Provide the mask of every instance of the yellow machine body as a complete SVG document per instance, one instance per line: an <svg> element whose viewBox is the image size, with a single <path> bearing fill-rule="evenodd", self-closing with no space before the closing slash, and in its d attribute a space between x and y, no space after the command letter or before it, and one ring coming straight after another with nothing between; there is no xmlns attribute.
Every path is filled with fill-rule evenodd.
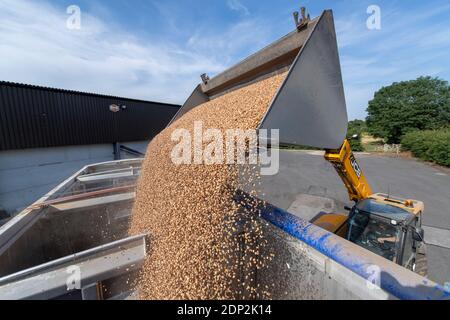
<svg viewBox="0 0 450 320"><path fill-rule="evenodd" d="M424 208L424 202L412 199L404 199L396 197L393 197L389 195L381 193L377 193L370 196L369 198L376 200L377 202L401 208L417 216L422 215Z"/></svg>
<svg viewBox="0 0 450 320"><path fill-rule="evenodd" d="M367 198L373 193L350 147L349 141L346 138L340 150L327 150L325 154L325 159L329 161L334 167L343 181L346 188L347 188L350 200L357 201Z"/></svg>
<svg viewBox="0 0 450 320"><path fill-rule="evenodd" d="M315 225L340 236L344 238L346 237L348 229L347 221L349 216L343 214L333 213L324 213L316 216L310 222Z"/></svg>
<svg viewBox="0 0 450 320"><path fill-rule="evenodd" d="M379 193L372 194L372 191L351 149L349 141L346 139L339 150L327 150L324 155L325 159L333 165L348 191L349 199L356 202L370 198L382 204L389 205L401 208L417 216L422 214L424 207L423 202L411 199L404 199L390 196L385 194ZM347 224L348 216L344 214L332 213L320 214L310 222L340 236L345 237L347 230Z"/></svg>

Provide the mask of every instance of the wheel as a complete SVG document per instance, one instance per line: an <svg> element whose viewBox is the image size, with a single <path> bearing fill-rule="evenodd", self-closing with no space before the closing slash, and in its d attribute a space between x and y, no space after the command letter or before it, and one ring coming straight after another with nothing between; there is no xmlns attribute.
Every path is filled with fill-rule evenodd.
<svg viewBox="0 0 450 320"><path fill-rule="evenodd" d="M427 277L428 273L427 257L426 252L426 246L423 242L417 247L416 251L416 255L415 260L413 266L413 271L422 276Z"/></svg>

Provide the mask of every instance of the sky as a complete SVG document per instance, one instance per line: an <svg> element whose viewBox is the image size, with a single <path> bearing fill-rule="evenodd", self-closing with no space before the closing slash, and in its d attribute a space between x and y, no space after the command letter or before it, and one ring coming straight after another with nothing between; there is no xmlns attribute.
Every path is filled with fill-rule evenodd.
<svg viewBox="0 0 450 320"><path fill-rule="evenodd" d="M200 81L200 74L207 72L211 77L294 29L292 12L305 5L312 18L318 15L325 9L333 9L348 111L350 119L363 119L366 115L366 108L375 91L396 81L410 80L424 75L450 80L450 2L443 0L418 1L392 0L293 1L283 0L203 0L179 1L128 0L0 0L0 80L150 100L182 104ZM374 13L368 9L372 4L380 8L380 29L369 29L366 22ZM74 21L72 11L66 12L72 4L80 8L80 28L67 28L67 21Z"/></svg>

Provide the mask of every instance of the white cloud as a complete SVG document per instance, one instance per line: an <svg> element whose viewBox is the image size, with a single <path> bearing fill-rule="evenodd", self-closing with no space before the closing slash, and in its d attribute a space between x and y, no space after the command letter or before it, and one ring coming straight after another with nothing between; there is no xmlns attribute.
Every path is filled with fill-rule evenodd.
<svg viewBox="0 0 450 320"><path fill-rule="evenodd" d="M241 20L229 28L226 33L219 36L213 33L209 33L208 30L199 30L188 39L187 46L190 50L197 50L209 55L219 51L221 56L221 61L228 65L244 58L249 54L253 53L266 45L270 42L271 30L263 23L257 19Z"/></svg>
<svg viewBox="0 0 450 320"><path fill-rule="evenodd" d="M449 63L436 63L440 61L448 61L448 55L450 44L447 40L450 35L449 24L435 18L450 10L450 5L446 4L438 8L433 6L427 10L406 12L382 7L382 29L371 31L366 28L364 16L351 15L345 19L336 19L336 29L340 52L347 104L350 118L365 118L365 110L375 91L396 81L411 80L423 75L444 76L450 73Z"/></svg>
<svg viewBox="0 0 450 320"><path fill-rule="evenodd" d="M338 40L339 47L342 48L350 46L358 43L370 35L369 30L365 28L360 28L363 22L354 15L344 19L335 19L335 27Z"/></svg>
<svg viewBox="0 0 450 320"><path fill-rule="evenodd" d="M50 5L48 1L14 0L0 0L0 80L4 80L152 100L182 103L200 80L199 75L206 72L212 75L219 72L274 40L284 29L291 30L291 17L286 13L286 27L275 24L268 24L265 17L247 16L219 32L198 21L192 30L181 29L177 21L185 18L183 8L176 9L159 3L154 6L168 24L165 38L155 35L156 40L126 32L109 17L102 20L90 15L82 10L82 27L80 31L66 29L66 9ZM439 76L450 74L448 60L450 28L443 20L433 19L438 15L445 15L450 9L450 4L416 13L382 9L382 31L370 31L366 28L364 11L359 15L349 15L343 20L336 16L336 27L341 56L342 70L350 118L363 117L367 102L380 87L396 81L412 79L420 75L434 75ZM245 14L249 10L239 2L229 0L228 5Z"/></svg>
<svg viewBox="0 0 450 320"><path fill-rule="evenodd" d="M216 73L225 69L224 57L235 54L234 50L242 49L239 43L252 47L258 40L249 38L235 26L219 35L212 35L208 38L193 40L188 43L173 43L168 40L158 42L137 38L131 34L120 31L118 27L107 21L102 21L82 11L82 20L81 31L66 29L66 12L47 3L22 0L0 0L0 79L10 81L108 94L152 100L158 100L177 103L182 103L200 80L199 75L204 72ZM204 50L211 39L235 39L235 45L228 46L224 43L214 49ZM226 52L222 52L223 47L227 47ZM206 41L205 45L201 46L202 41Z"/></svg>
<svg viewBox="0 0 450 320"><path fill-rule="evenodd" d="M244 5L238 0L228 0L227 3L228 6L231 10L236 11L243 15L249 15L250 13L247 7Z"/></svg>

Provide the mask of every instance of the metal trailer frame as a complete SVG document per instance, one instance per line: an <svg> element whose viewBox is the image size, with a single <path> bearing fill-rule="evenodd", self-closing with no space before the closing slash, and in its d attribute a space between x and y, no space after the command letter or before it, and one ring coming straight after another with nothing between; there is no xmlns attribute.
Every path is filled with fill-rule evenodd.
<svg viewBox="0 0 450 320"><path fill-rule="evenodd" d="M134 274L138 271L144 260L147 250L146 235L129 236L64 256L0 277L0 299L53 299L64 296L75 291L80 291L82 299L98 299L102 297L99 284L104 281L115 281L124 287L110 294L110 299L117 298L123 299L136 297L131 284ZM48 215L62 215L75 210L85 210L123 203L134 199L135 195L134 189L136 185L132 183L122 186L97 190L73 195L65 196L65 192L77 184L90 183L101 183L101 181L120 181L134 175L138 176L142 159L128 159L130 160L113 161L89 165L84 167L63 182L0 228L0 260L5 258L9 248L18 241L42 219ZM73 270L77 271L79 278L72 288L68 282ZM116 219L123 219L128 217L118 215ZM24 252L24 256L33 252Z"/></svg>
<svg viewBox="0 0 450 320"><path fill-rule="evenodd" d="M82 298L98 299L97 294L93 295L89 293L93 287L97 287L97 283L129 273L140 269L146 254L146 244L145 235L138 235L117 241L68 256L0 278L0 297L5 300L42 299L52 299L63 296L72 290L81 290ZM79 273L79 279L72 283L70 277Z"/></svg>

